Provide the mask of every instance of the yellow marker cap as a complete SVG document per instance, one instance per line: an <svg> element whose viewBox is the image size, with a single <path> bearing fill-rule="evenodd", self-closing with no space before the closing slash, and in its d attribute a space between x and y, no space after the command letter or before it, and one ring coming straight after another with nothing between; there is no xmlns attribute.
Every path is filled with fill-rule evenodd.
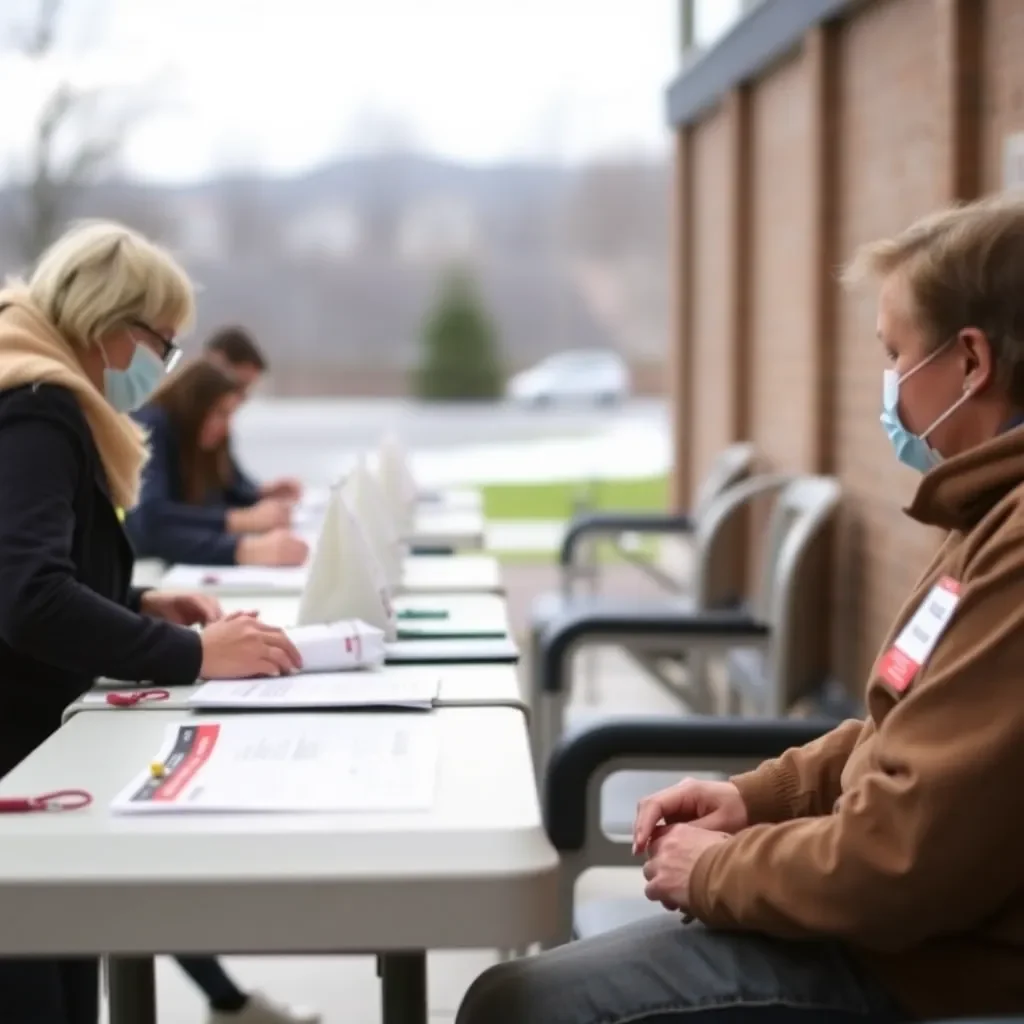
<svg viewBox="0 0 1024 1024"><path fill-rule="evenodd" d="M165 768L163 762L155 761L150 763L150 772L153 777L162 777L165 773Z"/></svg>

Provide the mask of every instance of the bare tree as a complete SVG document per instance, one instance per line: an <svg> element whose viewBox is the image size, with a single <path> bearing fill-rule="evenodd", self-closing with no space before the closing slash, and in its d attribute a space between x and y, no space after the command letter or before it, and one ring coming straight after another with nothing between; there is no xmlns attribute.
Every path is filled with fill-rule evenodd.
<svg viewBox="0 0 1024 1024"><path fill-rule="evenodd" d="M615 259L625 256L657 254L659 260L667 250L670 218L670 175L668 162L628 158L594 162L581 169L571 196L567 213L569 245L576 251L596 258Z"/></svg>
<svg viewBox="0 0 1024 1024"><path fill-rule="evenodd" d="M414 124L401 115L375 107L366 107L359 110L348 126L341 148L346 155L354 155L373 164L373 173L367 179L359 202L364 255L389 258L393 256L411 182L410 164L422 150L422 144Z"/></svg>
<svg viewBox="0 0 1024 1024"><path fill-rule="evenodd" d="M67 219L75 213L83 191L115 167L129 129L139 113L125 108L116 113L110 109L108 92L106 88L81 86L65 78L58 81L43 100L33 127L25 158L12 170L13 201L9 205L9 225L18 260L31 262L59 232ZM51 61L58 47L65 8L64 0L35 0L34 16L27 25L11 28L1 45L38 65Z"/></svg>

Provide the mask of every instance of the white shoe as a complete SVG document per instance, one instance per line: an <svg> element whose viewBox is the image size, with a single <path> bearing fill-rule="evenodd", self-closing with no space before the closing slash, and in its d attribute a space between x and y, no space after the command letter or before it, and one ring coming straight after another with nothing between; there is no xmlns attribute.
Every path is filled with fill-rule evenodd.
<svg viewBox="0 0 1024 1024"><path fill-rule="evenodd" d="M306 1009L289 1007L272 1001L260 992L251 993L244 1008L236 1012L211 1011L207 1019L207 1024L322 1024L322 1014Z"/></svg>

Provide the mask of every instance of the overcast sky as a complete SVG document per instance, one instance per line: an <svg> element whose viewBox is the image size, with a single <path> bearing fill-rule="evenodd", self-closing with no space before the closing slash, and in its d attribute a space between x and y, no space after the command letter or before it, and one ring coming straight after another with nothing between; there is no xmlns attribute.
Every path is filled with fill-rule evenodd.
<svg viewBox="0 0 1024 1024"><path fill-rule="evenodd" d="M279 174L299 170L376 141L410 137L426 150L467 161L484 162L542 155L571 160L622 150L663 150L668 143L663 113L664 88L677 68L677 0L64 0L73 21L65 29L68 52L44 74L11 57L0 57L0 90L23 101L4 104L5 140L27 137L38 102L56 74L72 73L83 80L130 84L130 95L149 111L133 131L125 154L130 171L143 177L178 181L202 177L217 169L249 165ZM17 2L31 8L37 0L0 0L4 7Z"/></svg>

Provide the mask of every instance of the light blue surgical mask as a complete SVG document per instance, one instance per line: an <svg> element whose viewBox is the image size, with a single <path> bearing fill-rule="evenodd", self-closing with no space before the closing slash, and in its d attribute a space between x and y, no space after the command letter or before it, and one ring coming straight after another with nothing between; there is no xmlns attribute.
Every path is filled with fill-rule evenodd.
<svg viewBox="0 0 1024 1024"><path fill-rule="evenodd" d="M148 400L160 383L165 373L165 365L146 345L136 343L133 355L129 366L123 370L114 369L107 365L104 371L104 392L107 399L114 408L120 412L129 413L141 407ZM103 350L104 363L108 360Z"/></svg>
<svg viewBox="0 0 1024 1024"><path fill-rule="evenodd" d="M955 402L924 431L919 435L912 434L900 421L898 408L900 387L903 382L930 362L944 350L946 346L942 346L901 377L894 368L883 370L883 393L881 421L898 460L905 465L922 473L926 473L942 461L942 456L927 443L927 436L972 396L968 386L965 382L964 394Z"/></svg>

